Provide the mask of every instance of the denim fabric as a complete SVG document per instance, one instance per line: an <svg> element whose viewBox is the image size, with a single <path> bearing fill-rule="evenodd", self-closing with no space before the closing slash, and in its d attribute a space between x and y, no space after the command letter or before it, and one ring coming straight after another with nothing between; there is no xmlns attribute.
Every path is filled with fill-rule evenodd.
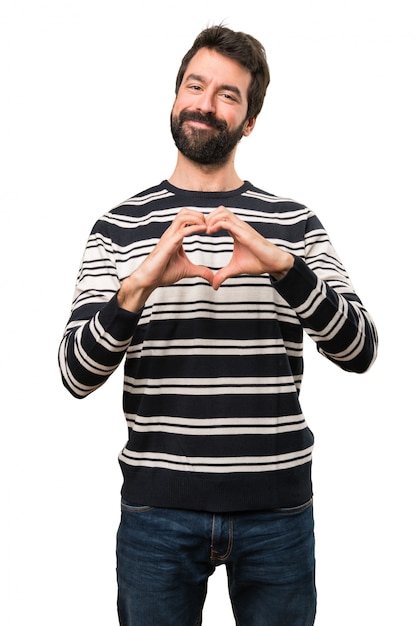
<svg viewBox="0 0 418 626"><path fill-rule="evenodd" d="M311 503L296 509L220 514L130 505L122 501L122 514L117 540L118 576L118 611L121 626L200 626L208 579L217 565L226 564L230 596L237 626L313 626L316 606L313 512Z"/></svg>

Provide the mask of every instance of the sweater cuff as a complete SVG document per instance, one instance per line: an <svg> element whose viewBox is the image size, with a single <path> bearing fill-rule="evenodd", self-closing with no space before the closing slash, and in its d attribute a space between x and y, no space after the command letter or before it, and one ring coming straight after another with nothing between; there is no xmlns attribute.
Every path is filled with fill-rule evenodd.
<svg viewBox="0 0 418 626"><path fill-rule="evenodd" d="M142 309L138 313L134 313L121 308L117 302L117 292L99 312L99 318L101 323L106 330L111 333L114 338L120 341L128 340L133 335L142 313Z"/></svg>
<svg viewBox="0 0 418 626"><path fill-rule="evenodd" d="M271 284L276 290L286 301L292 308L296 308L305 302L311 293L316 287L319 280L317 276L300 257L295 256L294 265L287 273L284 278L277 280L270 276Z"/></svg>

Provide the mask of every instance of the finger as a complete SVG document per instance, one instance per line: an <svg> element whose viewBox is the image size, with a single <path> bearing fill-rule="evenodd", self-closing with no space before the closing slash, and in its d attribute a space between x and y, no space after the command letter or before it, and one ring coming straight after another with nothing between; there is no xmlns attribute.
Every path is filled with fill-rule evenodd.
<svg viewBox="0 0 418 626"><path fill-rule="evenodd" d="M221 206L206 217L207 230L208 234L217 232L223 228L232 234L238 231L240 227L244 224L233 212Z"/></svg>
<svg viewBox="0 0 418 626"><path fill-rule="evenodd" d="M214 290L218 290L221 285L229 278L230 278L236 274L229 265L228 265L216 272L211 283Z"/></svg>
<svg viewBox="0 0 418 626"><path fill-rule="evenodd" d="M213 285L214 274L213 273L210 269L204 266L200 266L196 265L194 268L193 275L197 277L203 278L205 280L210 284Z"/></svg>
<svg viewBox="0 0 418 626"><path fill-rule="evenodd" d="M203 214L190 210L182 209L174 219L161 238L159 244L156 246L168 246L172 254L182 243L184 238L188 236L206 231L206 223Z"/></svg>
<svg viewBox="0 0 418 626"><path fill-rule="evenodd" d="M192 263L183 248L182 246L179 252L186 265L185 276L190 278L195 277L200 277L212 284L214 274L208 267Z"/></svg>
<svg viewBox="0 0 418 626"><path fill-rule="evenodd" d="M221 230L231 231L233 227L230 220L226 217L222 218L221 216L207 222L206 232L209 234L212 234Z"/></svg>
<svg viewBox="0 0 418 626"><path fill-rule="evenodd" d="M200 212L187 208L183 208L177 215L173 222L181 227L188 228L194 226L200 226L206 229L206 223L205 216Z"/></svg>

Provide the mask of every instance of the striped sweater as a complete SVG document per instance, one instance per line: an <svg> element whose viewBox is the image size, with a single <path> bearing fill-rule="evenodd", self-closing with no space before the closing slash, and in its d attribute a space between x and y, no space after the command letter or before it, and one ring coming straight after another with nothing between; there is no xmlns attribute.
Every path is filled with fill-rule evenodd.
<svg viewBox="0 0 418 626"><path fill-rule="evenodd" d="M219 512L298 506L312 497L311 466L313 435L306 422L298 399L303 373L303 330L314 340L320 353L347 371L362 372L368 369L376 357L377 337L373 322L354 291L346 272L317 216L304 205L266 193L247 182L232 192L184 192L165 181L114 208L97 221L88 240L77 281L71 314L60 346L59 361L64 385L75 397L82 398L101 386L124 359L123 406L128 428L128 440L119 458L123 475L122 497L133 503ZM255 276L243 275L228 279L217 292L201 278L185 279L173 285L156 289L138 315L119 308L116 296L122 280L133 272L153 248L178 211L185 206L207 213L223 204L273 243L294 255L296 264L280 282L267 275ZM213 235L199 234L184 238L184 250L194 264L205 265L215 271L226 265L231 255L233 243L227 232L221 231Z"/></svg>

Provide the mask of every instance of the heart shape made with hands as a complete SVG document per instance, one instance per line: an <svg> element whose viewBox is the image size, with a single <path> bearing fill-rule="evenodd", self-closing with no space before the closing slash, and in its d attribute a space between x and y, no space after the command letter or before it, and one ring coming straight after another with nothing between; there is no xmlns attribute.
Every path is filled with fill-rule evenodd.
<svg viewBox="0 0 418 626"><path fill-rule="evenodd" d="M221 206L216 209L210 214L206 215L192 211L194 217L198 216L198 221L184 222L184 228L189 231L184 236L197 233L210 235L223 230L229 233L234 243L232 254L228 262L225 266L214 273L208 267L194 264L188 259L187 254L183 251L184 259L187 260L190 269L195 272L195 276L200 276L209 282L216 291L226 279L235 276L246 273L251 267L245 267L248 263L242 263L244 257L242 247L238 239L238 230L240 226L250 230L255 234L258 234L250 226L241 220L225 207Z"/></svg>
<svg viewBox="0 0 418 626"><path fill-rule="evenodd" d="M185 278L203 277L216 291L229 277L241 275L259 276L263 274L270 274L280 281L294 264L294 256L280 248L264 237L249 224L224 207L219 207L206 216L196 210L184 208L179 211L170 225L164 232L156 245L133 273L123 280L118 295L119 307L136 312L142 308L150 294L158 287L170 286ZM233 239L233 249L231 257L226 265L215 273L208 267L192 263L185 251L183 245L185 237L205 233L209 235L219 232L224 229Z"/></svg>
<svg viewBox="0 0 418 626"><path fill-rule="evenodd" d="M293 264L294 258L290 253L286 252L264 237L249 224L241 219L230 210L220 206L206 216L195 209L185 208L181 209L160 239L154 250L142 265L142 271L147 266L150 270L151 279L149 284L157 286L171 285L184 278L202 277L216 290L230 277L241 275L254 275L271 274L278 278L283 276ZM231 257L227 264L215 273L206 266L193 264L184 250L183 243L185 238L192 235L205 234L209 235L217 233L224 229L233 240L233 249Z"/></svg>
<svg viewBox="0 0 418 626"><path fill-rule="evenodd" d="M189 269L195 272L195 276L200 276L209 282L216 291L225 280L231 277L241 275L261 275L265 273L279 275L288 270L293 263L293 257L265 238L251 226L222 205L206 216L193 210L185 210L182 215L184 219L183 226L187 233L183 233L184 236L192 234L205 233L209 235L225 230L231 237L233 241L233 249L231 257L226 265L214 274L210 269L204 266L193 265L188 259ZM183 249L184 258L188 257Z"/></svg>

